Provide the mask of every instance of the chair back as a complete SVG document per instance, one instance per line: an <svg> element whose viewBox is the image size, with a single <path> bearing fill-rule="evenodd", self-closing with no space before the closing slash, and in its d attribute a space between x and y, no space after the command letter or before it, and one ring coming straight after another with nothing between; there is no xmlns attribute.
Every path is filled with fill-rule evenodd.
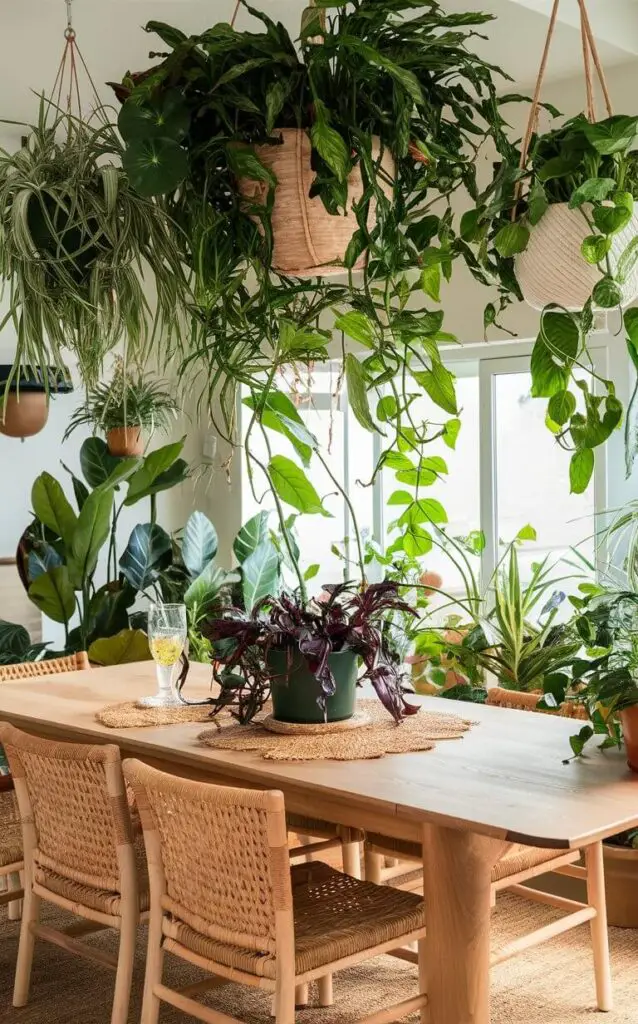
<svg viewBox="0 0 638 1024"><path fill-rule="evenodd" d="M5 665L0 666L0 682L34 678L39 676L84 670L91 668L86 650L74 654L53 659Z"/></svg>
<svg viewBox="0 0 638 1024"><path fill-rule="evenodd" d="M14 780L23 826L25 862L32 853L36 874L38 866L85 886L116 892L122 892L122 873L131 870L124 865L132 861L132 829L121 765L119 749L113 745L94 746L56 742L29 735L8 724L0 724L0 741L4 746Z"/></svg>
<svg viewBox="0 0 638 1024"><path fill-rule="evenodd" d="M123 764L125 778L133 790L142 823L147 853L152 907L157 904L191 928L210 939L247 950L276 954L282 943L277 942L280 925L292 931L292 894L283 793L272 791L258 791L224 787L178 778L131 759Z"/></svg>

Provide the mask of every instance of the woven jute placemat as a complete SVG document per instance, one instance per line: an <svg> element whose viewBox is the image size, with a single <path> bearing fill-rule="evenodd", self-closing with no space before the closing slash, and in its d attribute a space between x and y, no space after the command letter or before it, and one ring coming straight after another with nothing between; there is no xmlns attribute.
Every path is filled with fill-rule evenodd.
<svg viewBox="0 0 638 1024"><path fill-rule="evenodd" d="M380 758L386 754L431 750L438 741L460 738L475 724L456 715L420 710L418 714L410 716L397 726L378 700L360 699L357 704L359 711L369 716L371 720L368 725L352 730L313 734L276 734L266 730L261 722L254 722L246 726L220 723L216 728L206 730L199 735L200 742L216 749L256 751L266 760L287 761L332 760L347 761Z"/></svg>
<svg viewBox="0 0 638 1024"><path fill-rule="evenodd" d="M162 707L143 707L134 702L122 702L106 706L96 713L96 720L108 728L127 728L178 724L192 722L205 722L210 714L210 705L185 705Z"/></svg>

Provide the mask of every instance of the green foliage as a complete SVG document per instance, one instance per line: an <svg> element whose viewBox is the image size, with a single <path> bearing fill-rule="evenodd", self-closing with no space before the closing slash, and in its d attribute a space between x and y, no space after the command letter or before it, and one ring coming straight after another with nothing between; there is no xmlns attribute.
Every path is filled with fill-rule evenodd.
<svg viewBox="0 0 638 1024"><path fill-rule="evenodd" d="M1 326L11 322L18 331L14 375L29 367L64 366L62 352L69 349L76 355L83 379L91 386L97 383L105 355L119 343L125 343L132 357L144 358L156 330L165 335L169 346L176 337L187 296L187 287L172 228L162 204L144 198L134 191L119 164L123 149L115 131L104 124L103 111L94 126L64 114L52 116L54 109L43 97L37 125L29 126L27 143L12 153L0 149L0 277L7 284L8 310ZM154 311L145 300L140 265L156 287L157 301Z"/></svg>
<svg viewBox="0 0 638 1024"><path fill-rule="evenodd" d="M95 639L89 648L88 653L91 662L100 666L111 666L148 660L152 658L149 647L147 635L141 630L125 629L110 637Z"/></svg>
<svg viewBox="0 0 638 1024"><path fill-rule="evenodd" d="M4 665L28 662L40 660L48 645L44 643L32 643L28 631L21 625L8 622L0 619L0 665Z"/></svg>
<svg viewBox="0 0 638 1024"><path fill-rule="evenodd" d="M110 383L99 382L88 389L85 404L76 410L64 435L65 439L79 426L87 424L106 434L113 429L124 426L139 426L151 431L168 429L177 412L177 405L165 382L155 379L154 375L127 368L122 360L118 358Z"/></svg>

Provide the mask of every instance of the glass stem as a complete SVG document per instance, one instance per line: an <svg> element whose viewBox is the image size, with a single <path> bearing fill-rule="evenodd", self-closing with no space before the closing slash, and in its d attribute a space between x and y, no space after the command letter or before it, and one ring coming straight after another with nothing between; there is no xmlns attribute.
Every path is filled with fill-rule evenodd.
<svg viewBox="0 0 638 1024"><path fill-rule="evenodd" d="M158 696L166 701L172 700L174 696L172 682L174 665L168 666L156 664L156 669L158 688Z"/></svg>

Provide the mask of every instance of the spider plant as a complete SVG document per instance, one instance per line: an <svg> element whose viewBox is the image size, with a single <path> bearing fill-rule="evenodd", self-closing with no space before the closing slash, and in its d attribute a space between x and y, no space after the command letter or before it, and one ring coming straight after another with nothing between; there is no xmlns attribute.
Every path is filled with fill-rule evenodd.
<svg viewBox="0 0 638 1024"><path fill-rule="evenodd" d="M179 328L188 287L174 242L174 230L161 203L138 195L119 165L122 151L117 134L107 123L87 124L67 114L51 113L51 105L42 98L37 125L30 126L26 143L14 153L0 149L0 275L9 302L0 330L11 322L18 338L12 376L17 377L24 367L64 366L63 352L68 349L76 356L83 379L91 386L97 384L105 355L122 341L131 355L141 360L155 337L163 336L168 346ZM152 308L145 294L145 284L152 283L157 297Z"/></svg>
<svg viewBox="0 0 638 1024"><path fill-rule="evenodd" d="M75 411L64 436L65 441L77 427L88 424L107 434L112 430L125 426L141 427L152 433L156 430L167 430L176 416L178 407L166 381L155 379L152 374L128 369L123 359L117 358L111 382L100 382L88 390L85 404Z"/></svg>

